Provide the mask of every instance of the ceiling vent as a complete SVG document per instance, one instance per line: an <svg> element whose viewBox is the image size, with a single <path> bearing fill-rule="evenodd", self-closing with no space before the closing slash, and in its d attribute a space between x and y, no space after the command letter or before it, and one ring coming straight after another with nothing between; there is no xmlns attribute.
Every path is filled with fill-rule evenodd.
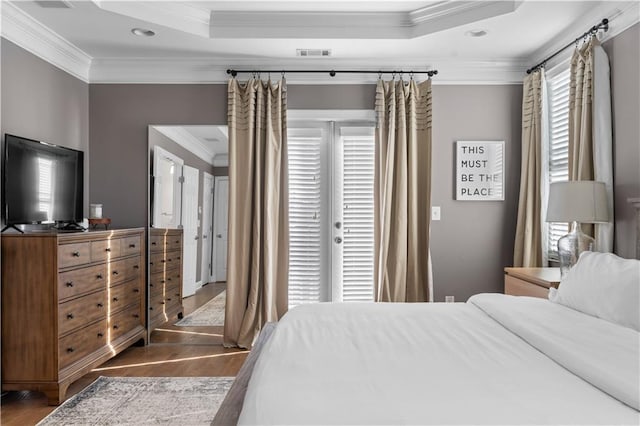
<svg viewBox="0 0 640 426"><path fill-rule="evenodd" d="M331 50L329 49L296 49L296 55L299 57L327 57L331 56Z"/></svg>
<svg viewBox="0 0 640 426"><path fill-rule="evenodd" d="M64 0L37 0L34 2L40 6L40 7L45 8L57 9L72 8L72 4L68 1Z"/></svg>

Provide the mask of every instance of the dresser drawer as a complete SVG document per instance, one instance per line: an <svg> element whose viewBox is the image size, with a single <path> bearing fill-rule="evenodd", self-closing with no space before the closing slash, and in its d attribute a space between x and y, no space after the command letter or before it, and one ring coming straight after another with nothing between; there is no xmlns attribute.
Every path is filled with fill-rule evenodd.
<svg viewBox="0 0 640 426"><path fill-rule="evenodd" d="M91 241L91 258L92 262L106 262L112 259L117 258L121 256L121 243L120 239L111 239L96 241Z"/></svg>
<svg viewBox="0 0 640 426"><path fill-rule="evenodd" d="M167 269L171 269L180 267L182 264L181 259L182 261L182 255L181 251L177 251L173 250L175 251L169 251L167 252L165 257L167 265Z"/></svg>
<svg viewBox="0 0 640 426"><path fill-rule="evenodd" d="M506 274L505 279L505 294L517 296L525 296L543 298L548 298L549 289L545 287L534 284Z"/></svg>
<svg viewBox="0 0 640 426"><path fill-rule="evenodd" d="M165 248L165 236L162 234L151 234L149 237L149 248L151 252L159 252L157 251L163 252Z"/></svg>
<svg viewBox="0 0 640 426"><path fill-rule="evenodd" d="M141 252L141 239L140 234L136 236L126 237L121 239L121 255L126 256L138 254L138 256Z"/></svg>
<svg viewBox="0 0 640 426"><path fill-rule="evenodd" d="M150 297L154 297L154 295L161 294L166 286L166 272L158 272L156 273L150 274L149 279L149 287Z"/></svg>
<svg viewBox="0 0 640 426"><path fill-rule="evenodd" d="M141 269L141 257L134 257L132 258L124 259L113 262L111 262L109 266L110 276L110 285L114 285L121 282L136 278L139 278Z"/></svg>
<svg viewBox="0 0 640 426"><path fill-rule="evenodd" d="M80 243L63 244L58 247L58 264L59 268L64 268L86 264L91 262L91 251L89 242L84 242Z"/></svg>
<svg viewBox="0 0 640 426"><path fill-rule="evenodd" d="M149 272L153 274L153 273L164 272L166 262L164 253L152 253L149 257Z"/></svg>
<svg viewBox="0 0 640 426"><path fill-rule="evenodd" d="M181 291L179 283L176 283L179 285L173 285L165 290L164 294L167 301L173 301L177 300L180 301L181 299Z"/></svg>
<svg viewBox="0 0 640 426"><path fill-rule="evenodd" d="M140 314L140 305L136 304L112 316L111 321L111 339L113 340L125 334L138 326L142 325L142 320Z"/></svg>
<svg viewBox="0 0 640 426"><path fill-rule="evenodd" d="M60 369L65 367L99 349L107 344L107 321L105 319L86 327L78 330L58 340L59 357L58 360Z"/></svg>
<svg viewBox="0 0 640 426"><path fill-rule="evenodd" d="M107 306L106 291L104 290L74 299L59 305L58 314L58 326L60 336L67 334L69 332L100 319L106 318Z"/></svg>
<svg viewBox="0 0 640 426"><path fill-rule="evenodd" d="M107 280L107 269L106 265L97 265L93 266L69 271L58 274L58 299L62 300L82 294L90 292L106 286Z"/></svg>
<svg viewBox="0 0 640 426"><path fill-rule="evenodd" d="M168 251L175 250L181 251L182 249L182 235L167 235L166 238L166 246Z"/></svg>
<svg viewBox="0 0 640 426"><path fill-rule="evenodd" d="M114 287L110 288L109 302L110 312L116 312L134 303L139 303L140 297L140 279L135 279Z"/></svg>
<svg viewBox="0 0 640 426"><path fill-rule="evenodd" d="M165 307L166 303L164 300L164 293L162 292L150 298L149 305L148 309L150 318L153 318L161 314L165 311Z"/></svg>

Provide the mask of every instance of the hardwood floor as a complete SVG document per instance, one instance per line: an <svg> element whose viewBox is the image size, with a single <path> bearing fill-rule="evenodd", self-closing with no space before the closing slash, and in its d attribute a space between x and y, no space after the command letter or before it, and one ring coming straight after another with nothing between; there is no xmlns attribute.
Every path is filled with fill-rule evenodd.
<svg viewBox="0 0 640 426"><path fill-rule="evenodd" d="M100 376L156 377L217 376L235 376L246 359L248 352L236 349L227 349L222 346L222 327L175 327L172 320L153 332L151 338L152 344L147 346L134 346L129 348L73 383L69 388L67 397L73 396ZM56 408L49 406L43 393L25 391L23 392L10 392L2 396L0 425L34 425ZM193 296L183 301L185 315L193 311L225 289L225 283L213 283L205 286Z"/></svg>

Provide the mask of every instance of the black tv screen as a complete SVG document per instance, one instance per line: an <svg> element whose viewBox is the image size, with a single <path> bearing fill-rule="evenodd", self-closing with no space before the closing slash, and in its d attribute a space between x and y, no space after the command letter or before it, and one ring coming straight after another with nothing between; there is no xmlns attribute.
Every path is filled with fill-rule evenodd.
<svg viewBox="0 0 640 426"><path fill-rule="evenodd" d="M83 210L83 152L11 135L6 134L3 167L4 178L3 182L4 218L6 225L21 224L64 222L82 222Z"/></svg>

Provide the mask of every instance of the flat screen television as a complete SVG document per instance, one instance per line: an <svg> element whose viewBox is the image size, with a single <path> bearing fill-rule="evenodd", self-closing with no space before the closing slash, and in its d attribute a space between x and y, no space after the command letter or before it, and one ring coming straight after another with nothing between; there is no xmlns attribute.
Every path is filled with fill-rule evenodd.
<svg viewBox="0 0 640 426"><path fill-rule="evenodd" d="M12 135L6 133L4 150L2 191L3 195L3 218L6 225L51 223L56 224L77 223L82 221L83 211L83 152Z"/></svg>

